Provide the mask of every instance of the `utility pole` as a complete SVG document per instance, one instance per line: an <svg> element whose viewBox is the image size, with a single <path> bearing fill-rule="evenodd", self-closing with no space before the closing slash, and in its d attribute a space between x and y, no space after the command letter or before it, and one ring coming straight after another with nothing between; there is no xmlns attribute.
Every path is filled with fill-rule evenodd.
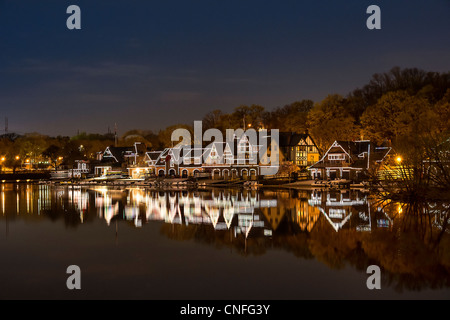
<svg viewBox="0 0 450 320"><path fill-rule="evenodd" d="M115 146L116 148L118 143L117 132L117 123L115 123Z"/></svg>

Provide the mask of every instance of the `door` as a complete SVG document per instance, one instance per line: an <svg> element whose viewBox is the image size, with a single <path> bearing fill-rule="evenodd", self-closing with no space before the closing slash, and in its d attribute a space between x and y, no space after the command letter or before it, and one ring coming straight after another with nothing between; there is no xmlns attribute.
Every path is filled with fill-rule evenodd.
<svg viewBox="0 0 450 320"><path fill-rule="evenodd" d="M337 174L336 171L330 171L329 174L330 180L335 180L337 178Z"/></svg>

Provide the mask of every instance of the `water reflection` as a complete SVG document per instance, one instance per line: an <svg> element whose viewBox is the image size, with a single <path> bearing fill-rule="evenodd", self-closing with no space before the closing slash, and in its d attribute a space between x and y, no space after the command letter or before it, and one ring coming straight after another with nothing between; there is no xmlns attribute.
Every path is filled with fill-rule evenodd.
<svg viewBox="0 0 450 320"><path fill-rule="evenodd" d="M1 204L0 212L3 217L22 215L47 215L55 218L71 213L79 217L67 225L73 227L85 222L86 217L93 214L110 225L112 220L123 220L132 222L136 228L152 221L161 221L169 224L190 225L208 225L216 231L231 229L235 235L242 234L247 237L260 235L269 236L280 229L286 231L311 233L320 217L336 232L347 229L359 232L370 232L376 229L392 229L395 219L408 222L404 219L420 219L426 225L435 229L448 232L448 214L450 206L444 203L428 203L412 204L380 202L357 190L340 190L332 191L312 190L308 191L290 190L266 190L262 191L233 189L220 189L196 191L158 191L141 188L129 188L95 187L36 185L2 184L0 194Z"/></svg>
<svg viewBox="0 0 450 320"><path fill-rule="evenodd" d="M172 239L199 241L245 255L263 254L269 250L284 250L304 259L315 259L335 269L340 269L348 265L364 273L369 264L378 264L387 276L383 281L399 290L416 290L426 288L450 288L450 252L449 205L445 203L431 203L409 204L381 201L371 198L369 194L353 190L331 192L316 190L262 190L220 189L196 191L182 191L162 192L140 188L124 188L35 185L3 184L1 188L0 218L5 219L8 236L8 223L16 219L51 220L63 220L66 227L73 228L99 221L118 230L118 223L125 223L134 228L145 228L146 224L159 223L161 233Z"/></svg>

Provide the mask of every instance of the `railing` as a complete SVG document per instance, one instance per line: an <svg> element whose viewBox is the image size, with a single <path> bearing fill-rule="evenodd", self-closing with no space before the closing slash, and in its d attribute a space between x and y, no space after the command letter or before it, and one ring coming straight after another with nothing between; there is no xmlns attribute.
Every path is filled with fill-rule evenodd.
<svg viewBox="0 0 450 320"><path fill-rule="evenodd" d="M324 159L323 164L328 166L331 165L337 167L344 167L351 166L351 163L346 161L338 160L325 160Z"/></svg>

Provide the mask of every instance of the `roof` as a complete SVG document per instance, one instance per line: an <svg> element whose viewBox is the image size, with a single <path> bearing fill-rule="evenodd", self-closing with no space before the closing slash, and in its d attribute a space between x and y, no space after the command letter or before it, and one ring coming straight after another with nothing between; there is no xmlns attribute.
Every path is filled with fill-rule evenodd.
<svg viewBox="0 0 450 320"><path fill-rule="evenodd" d="M150 152L146 152L147 157L151 160L154 161L156 161L160 156L162 152L163 151L148 151Z"/></svg>
<svg viewBox="0 0 450 320"><path fill-rule="evenodd" d="M365 152L368 152L369 148L370 145L373 152L374 146L372 142L366 140L364 141L335 141L350 155L358 155Z"/></svg>
<svg viewBox="0 0 450 320"><path fill-rule="evenodd" d="M324 161L328 154L341 153L345 152L349 156L351 160L351 164L344 165L346 164L333 163L332 166L350 166L356 168L368 168L368 162L379 162L383 161L386 156L392 149L388 147L377 147L371 142L367 140L362 141L335 141L322 158L322 159L309 168L323 168L329 165Z"/></svg>
<svg viewBox="0 0 450 320"><path fill-rule="evenodd" d="M111 147L107 147L103 154L103 157L102 162L109 162L109 161L113 162L120 163L124 162L126 153L127 154L132 155L134 155L135 151L135 147L115 147L109 146Z"/></svg>
<svg viewBox="0 0 450 320"><path fill-rule="evenodd" d="M279 134L279 138L280 146L284 147L291 146L297 146L301 140L306 141L306 140L309 136L309 134L301 134L290 132L280 132Z"/></svg>

